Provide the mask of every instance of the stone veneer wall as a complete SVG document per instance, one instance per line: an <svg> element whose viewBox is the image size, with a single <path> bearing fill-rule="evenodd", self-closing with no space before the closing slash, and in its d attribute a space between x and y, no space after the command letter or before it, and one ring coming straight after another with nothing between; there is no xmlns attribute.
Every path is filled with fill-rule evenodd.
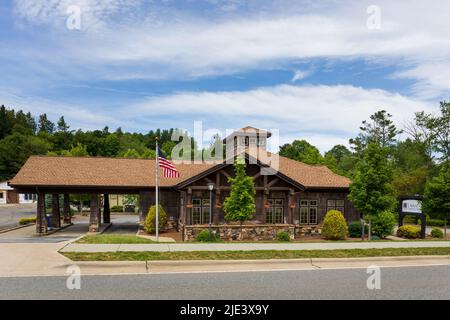
<svg viewBox="0 0 450 320"><path fill-rule="evenodd" d="M222 241L265 241L276 240L276 234L283 231L288 233L293 240L294 238L295 225L277 225L272 224L268 225L242 225L242 230L240 225L213 225L213 231ZM197 235L202 231L208 229L208 225L185 225L183 228L183 237L184 241L195 241Z"/></svg>

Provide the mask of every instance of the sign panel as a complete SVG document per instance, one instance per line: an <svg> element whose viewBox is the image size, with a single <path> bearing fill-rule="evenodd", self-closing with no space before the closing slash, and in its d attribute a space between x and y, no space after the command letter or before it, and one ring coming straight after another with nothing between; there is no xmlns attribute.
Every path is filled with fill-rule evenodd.
<svg viewBox="0 0 450 320"><path fill-rule="evenodd" d="M409 213L422 213L422 210L421 201L417 200L403 200L402 203L402 212Z"/></svg>

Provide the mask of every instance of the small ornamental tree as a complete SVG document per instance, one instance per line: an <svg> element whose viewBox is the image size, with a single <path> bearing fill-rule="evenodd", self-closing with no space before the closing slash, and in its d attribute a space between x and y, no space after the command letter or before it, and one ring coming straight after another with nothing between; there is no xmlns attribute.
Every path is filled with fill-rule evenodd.
<svg viewBox="0 0 450 320"><path fill-rule="evenodd" d="M444 219L444 229L445 237L447 236L446 232L447 222L450 217L450 163L448 163L443 165L440 171L438 176L434 178L427 182L425 190L424 199L422 205L425 213L429 214L432 218L440 218Z"/></svg>
<svg viewBox="0 0 450 320"><path fill-rule="evenodd" d="M253 179L246 174L246 165L244 159L237 159L234 164L235 177L230 177L228 180L231 185L230 195L225 199L223 207L225 214L225 221L239 221L241 225L245 221L252 219L256 208L255 203L255 199L256 191L254 185Z"/></svg>

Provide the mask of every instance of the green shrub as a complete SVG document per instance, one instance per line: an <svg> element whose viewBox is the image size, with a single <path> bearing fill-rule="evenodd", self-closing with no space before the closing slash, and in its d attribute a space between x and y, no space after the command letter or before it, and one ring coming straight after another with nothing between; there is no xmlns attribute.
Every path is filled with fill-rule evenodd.
<svg viewBox="0 0 450 320"><path fill-rule="evenodd" d="M416 239L420 237L420 228L416 226L408 225L407 225L399 228L398 228L397 232L397 236L400 237L410 239Z"/></svg>
<svg viewBox="0 0 450 320"><path fill-rule="evenodd" d="M371 237L371 241L378 241L382 239L380 237L376 235L372 235Z"/></svg>
<svg viewBox="0 0 450 320"><path fill-rule="evenodd" d="M113 212L123 212L123 208L124 210L123 206L115 206L111 207L110 211Z"/></svg>
<svg viewBox="0 0 450 320"><path fill-rule="evenodd" d="M340 211L334 210L330 210L326 215L323 223L322 230L322 234L326 239L331 240L341 240L346 238L348 228L344 217Z"/></svg>
<svg viewBox="0 0 450 320"><path fill-rule="evenodd" d="M431 235L433 238L442 239L444 238L444 234L442 230L439 228L433 228L431 232Z"/></svg>
<svg viewBox="0 0 450 320"><path fill-rule="evenodd" d="M289 233L285 231L281 231L276 234L276 238L278 241L289 242L291 239Z"/></svg>
<svg viewBox="0 0 450 320"><path fill-rule="evenodd" d="M373 219L372 224L372 234L373 234L381 238L385 238L393 233L396 222L395 214L389 211L384 211L380 213Z"/></svg>
<svg viewBox="0 0 450 320"><path fill-rule="evenodd" d="M214 232L211 233L211 241L209 239L209 230L207 229L203 230L196 236L196 241L200 242L217 242L218 240Z"/></svg>
<svg viewBox="0 0 450 320"><path fill-rule="evenodd" d="M151 234L156 232L156 206L152 206L149 211L146 218L145 225L145 229L147 233L151 233ZM159 219L158 230L160 231L164 230L165 227L167 223L167 215L165 211L161 205L159 205Z"/></svg>
<svg viewBox="0 0 450 320"><path fill-rule="evenodd" d="M426 224L427 222L427 226L434 227L444 227L445 223L444 224L444 220L436 219L427 219Z"/></svg>
<svg viewBox="0 0 450 320"><path fill-rule="evenodd" d="M32 217L34 218L21 218L19 221L19 225L24 225L36 223L36 217Z"/></svg>
<svg viewBox="0 0 450 320"><path fill-rule="evenodd" d="M349 236L353 238L358 238L362 236L362 226L361 222L354 221L349 224L348 229ZM368 235L368 227L369 226L365 225L364 232L365 235Z"/></svg>

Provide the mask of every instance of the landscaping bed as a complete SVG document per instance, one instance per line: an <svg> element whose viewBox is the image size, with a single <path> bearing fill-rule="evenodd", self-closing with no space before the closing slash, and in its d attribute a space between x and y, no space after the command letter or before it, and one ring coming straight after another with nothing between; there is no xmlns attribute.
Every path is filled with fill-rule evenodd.
<svg viewBox="0 0 450 320"><path fill-rule="evenodd" d="M61 254L74 261L145 261L150 260L154 261L159 260L244 260L267 259L289 259L312 258L352 258L375 257L409 256L446 255L450 255L450 247L444 248L397 248L375 249L359 249L337 250L299 250L295 251L283 250L239 251L205 251L183 252L107 252L102 253L66 252Z"/></svg>

